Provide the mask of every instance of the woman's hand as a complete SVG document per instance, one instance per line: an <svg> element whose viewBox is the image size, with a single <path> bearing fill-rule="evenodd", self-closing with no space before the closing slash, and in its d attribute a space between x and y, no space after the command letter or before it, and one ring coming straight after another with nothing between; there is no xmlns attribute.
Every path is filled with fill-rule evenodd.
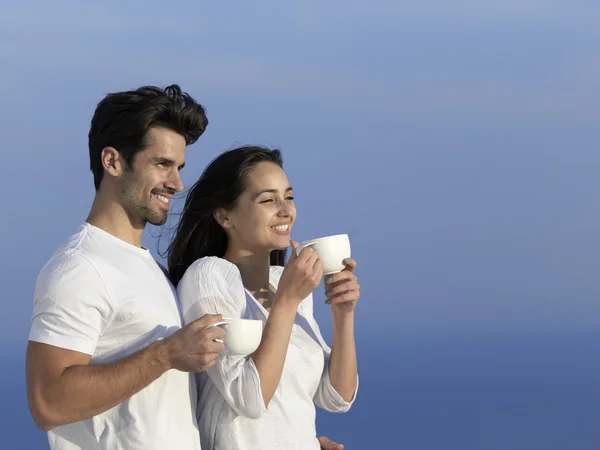
<svg viewBox="0 0 600 450"><path fill-rule="evenodd" d="M276 300L293 302L296 306L300 304L304 298L314 291L319 284L322 276L322 263L318 256L317 252L310 247L306 247L297 255L296 250L298 246L298 242L292 241L292 254L285 267L278 284Z"/></svg>
<svg viewBox="0 0 600 450"><path fill-rule="evenodd" d="M356 304L360 297L360 286L357 281L357 277L353 272L357 265L356 260L349 258L344 261L345 267L339 274L330 275L325 277L325 289L326 303L331 305L333 314L340 314L344 315L353 312Z"/></svg>
<svg viewBox="0 0 600 450"><path fill-rule="evenodd" d="M318 439L320 444L321 450L343 450L344 446L341 444L339 444L324 436L318 436L317 439Z"/></svg>

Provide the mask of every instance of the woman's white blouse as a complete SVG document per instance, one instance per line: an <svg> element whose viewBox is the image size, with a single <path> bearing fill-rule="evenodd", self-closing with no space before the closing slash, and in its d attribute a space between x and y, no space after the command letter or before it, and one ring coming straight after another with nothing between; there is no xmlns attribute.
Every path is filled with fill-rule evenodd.
<svg viewBox="0 0 600 450"><path fill-rule="evenodd" d="M216 365L207 371L196 374L199 393L197 413L202 449L213 450L259 449L264 450L320 449L315 428L316 413L314 404L330 412L347 412L354 400L346 403L331 385L328 372L328 362L331 351L323 339L313 315L313 300L310 294L298 308L280 382L267 410L262 397L259 374L251 357L237 356L219 356ZM267 320L268 312L244 288L239 270L235 265L221 258L207 257L198 260L189 267L178 286L178 291L184 322L189 323L206 314L221 314L226 317ZM276 289L284 267L272 266L270 270L270 284Z"/></svg>

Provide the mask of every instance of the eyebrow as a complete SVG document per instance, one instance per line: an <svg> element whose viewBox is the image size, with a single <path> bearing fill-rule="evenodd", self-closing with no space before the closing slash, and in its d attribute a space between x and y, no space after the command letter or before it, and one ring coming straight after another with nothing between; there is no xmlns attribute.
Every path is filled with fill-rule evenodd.
<svg viewBox="0 0 600 450"><path fill-rule="evenodd" d="M175 163L175 161L171 159L164 157L156 157L151 159L151 161L154 163L166 163L170 165L174 165ZM179 170L181 170L185 167L185 163L184 163L179 166L178 167Z"/></svg>
<svg viewBox="0 0 600 450"><path fill-rule="evenodd" d="M264 190L263 190L254 195L254 199L258 198L261 195L265 193L276 193L279 191L275 189L266 189ZM285 193L289 192L293 190L293 189L290 185L285 191Z"/></svg>

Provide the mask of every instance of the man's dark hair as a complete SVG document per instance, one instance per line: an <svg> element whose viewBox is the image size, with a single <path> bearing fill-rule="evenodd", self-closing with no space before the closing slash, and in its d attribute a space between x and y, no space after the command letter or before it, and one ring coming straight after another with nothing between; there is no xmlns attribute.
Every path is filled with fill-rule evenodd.
<svg viewBox="0 0 600 450"><path fill-rule="evenodd" d="M162 127L173 131L183 136L187 145L193 144L204 132L208 124L205 109L177 85L172 85L163 89L153 86L144 86L132 91L110 93L98 104L91 122L89 137L90 168L93 174L95 189L99 189L104 173L101 161L102 150L109 146L115 148L130 167L136 153L145 149L148 144L146 140L147 134L152 127Z"/></svg>

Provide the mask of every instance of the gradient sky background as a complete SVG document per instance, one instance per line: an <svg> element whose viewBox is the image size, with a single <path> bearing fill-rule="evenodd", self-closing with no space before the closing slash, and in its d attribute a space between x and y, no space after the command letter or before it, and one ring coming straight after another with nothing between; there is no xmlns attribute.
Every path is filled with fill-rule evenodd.
<svg viewBox="0 0 600 450"><path fill-rule="evenodd" d="M151 84L178 84L207 107L210 124L204 136L188 151L183 180L190 187L212 157L239 144L260 144L280 148L297 199L298 219L293 235L296 240L349 232L362 289L357 322L358 346L383 357L409 341L501 338L528 340L581 336L600 338L600 175L598 108L600 101L600 3L587 0L559 1L524 0L451 2L431 0L405 5L395 1L266 2L211 4L184 0L170 4L164 1L47 2L24 0L0 3L0 123L3 165L0 181L5 203L0 260L5 312L0 334L0 353L9 368L2 389L23 390L23 356L29 328L35 276L58 245L85 219L94 194L87 150L87 133L94 108L106 93ZM600 357L597 344L575 360L582 378L600 380L589 356ZM329 335L329 312L319 301L316 312L325 334ZM157 255L156 227L148 230L145 244ZM25 412L21 414L24 429L34 429Z"/></svg>

